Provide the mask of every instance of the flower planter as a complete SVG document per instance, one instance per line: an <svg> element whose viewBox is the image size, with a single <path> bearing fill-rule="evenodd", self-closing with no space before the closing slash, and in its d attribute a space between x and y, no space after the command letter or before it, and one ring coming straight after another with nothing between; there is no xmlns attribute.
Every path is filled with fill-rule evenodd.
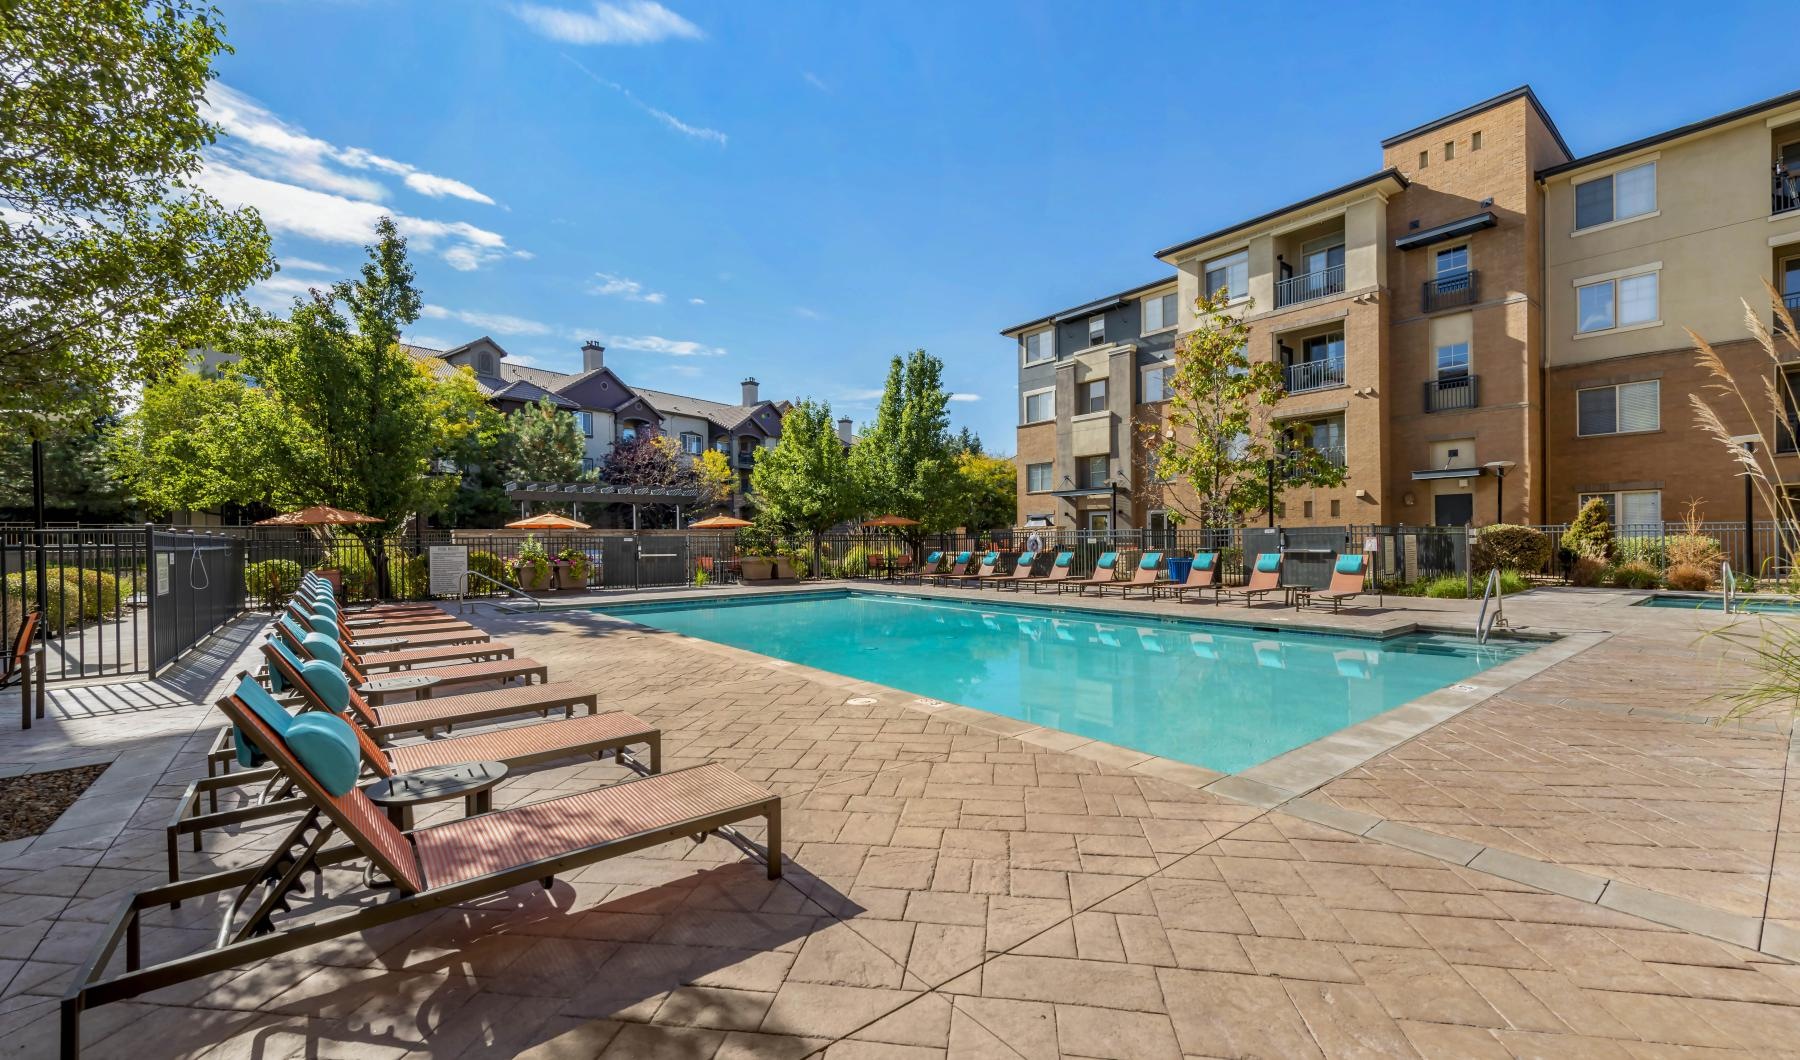
<svg viewBox="0 0 1800 1060"><path fill-rule="evenodd" d="M527 592L542 592L549 589L554 575L553 565L549 563L521 563L516 566L515 575L520 587Z"/></svg>
<svg viewBox="0 0 1800 1060"><path fill-rule="evenodd" d="M554 583L553 588L559 591L585 591L587 587L588 568L586 562L577 562L558 560L554 562Z"/></svg>

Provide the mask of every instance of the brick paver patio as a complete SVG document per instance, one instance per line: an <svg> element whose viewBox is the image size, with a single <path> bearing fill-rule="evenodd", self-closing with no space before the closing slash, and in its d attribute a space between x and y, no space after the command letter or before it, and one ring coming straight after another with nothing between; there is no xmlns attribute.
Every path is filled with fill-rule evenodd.
<svg viewBox="0 0 1800 1060"><path fill-rule="evenodd" d="M913 696L579 613L477 618L565 679L591 682L612 705L663 727L667 767L720 760L784 794L789 869L777 883L723 841L674 845L588 867L556 883L418 918L89 1013L88 1055L745 1057L1576 1056L1773 1055L1800 1041L1800 971L1781 956L1669 926L1683 911L1651 919L1480 869L1499 850L1762 924L1800 917L1780 821L1788 748L1786 727L1716 729L1668 715L1707 713L1719 643L1694 641L1703 620L1681 612L1630 611L1615 594L1539 593L1508 606L1516 621L1541 629L1608 630L1612 637L1378 755L1305 797L1270 811L1032 733L974 725L969 712L916 710ZM192 681L60 694L51 721L0 737L0 770L40 769L96 759L115 763L51 833L0 848L0 1053L45 1056L56 1046L56 998L123 891L161 879L164 822L219 724ZM531 801L619 778L621 767L591 762L509 776L497 802ZM211 934L218 906L193 903L150 919L149 956L192 950ZM183 854L186 872L252 863L273 838L265 830L209 836L204 854ZM1406 837L1401 824L1444 838L1445 850Z"/></svg>

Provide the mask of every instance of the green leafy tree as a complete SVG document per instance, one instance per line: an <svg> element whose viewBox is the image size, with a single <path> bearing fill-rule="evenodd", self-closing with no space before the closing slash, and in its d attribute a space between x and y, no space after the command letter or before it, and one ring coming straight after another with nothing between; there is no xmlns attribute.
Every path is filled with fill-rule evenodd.
<svg viewBox="0 0 1800 1060"><path fill-rule="evenodd" d="M232 504L279 503L278 486L269 470L269 428L277 414L268 392L248 387L233 371L214 377L184 371L145 388L138 405L107 437L106 459L116 475L149 512L166 515L177 511L210 509Z"/></svg>
<svg viewBox="0 0 1800 1060"><path fill-rule="evenodd" d="M964 526L972 532L1013 527L1017 518L1017 470L1013 460L985 455L978 452L963 452L957 459L957 488L959 503L965 513Z"/></svg>
<svg viewBox="0 0 1800 1060"><path fill-rule="evenodd" d="M953 444L959 454L982 454L984 450L979 434L964 426L959 431Z"/></svg>
<svg viewBox="0 0 1800 1060"><path fill-rule="evenodd" d="M99 522L124 522L135 513L131 497L106 460L104 432L92 428L44 442L44 476L47 511L57 518ZM32 510L31 445L26 441L0 444L0 517L22 521L30 518Z"/></svg>
<svg viewBox="0 0 1800 1060"><path fill-rule="evenodd" d="M508 420L488 403L471 370L465 367L434 385L432 393L441 430L435 462L441 474L456 469L457 488L448 494L435 514L448 526L497 527L512 515L512 505L504 488L506 464L510 454L512 436Z"/></svg>
<svg viewBox="0 0 1800 1060"><path fill-rule="evenodd" d="M708 449L692 462L696 487L701 493L700 508L723 506L728 503L736 492L738 479L726 454L715 449Z"/></svg>
<svg viewBox="0 0 1800 1060"><path fill-rule="evenodd" d="M913 536L951 529L968 517L956 491L957 457L963 451L949 429L949 394L942 385L942 362L921 349L892 360L874 423L856 439L851 456L860 509L870 514L895 514L921 521Z"/></svg>
<svg viewBox="0 0 1800 1060"><path fill-rule="evenodd" d="M804 532L812 539L812 575L819 576L821 537L827 530L857 514L857 490L849 459L838 435L829 405L803 400L787 412L783 419L780 438L776 446L759 450L752 472L752 488L759 499L761 518L783 532Z"/></svg>
<svg viewBox="0 0 1800 1060"><path fill-rule="evenodd" d="M1589 500L1580 510L1563 534L1562 547L1578 557L1583 557L1604 563L1611 558L1614 548L1613 530L1607 506L1601 498L1596 497Z"/></svg>
<svg viewBox="0 0 1800 1060"><path fill-rule="evenodd" d="M584 444L575 415L559 407L546 395L536 403L522 407L507 417L510 435L509 453L507 458L508 474L516 480L539 482L573 482L581 477Z"/></svg>
<svg viewBox="0 0 1800 1060"><path fill-rule="evenodd" d="M195 185L203 149L218 132L199 112L214 57L226 49L216 9L178 0L9 0L0 23L0 423L13 434L43 438L85 427L119 407L129 388L179 367L183 352L212 335L242 289L271 273L267 233L254 210L229 211Z"/></svg>
<svg viewBox="0 0 1800 1060"><path fill-rule="evenodd" d="M1285 393L1281 368L1272 361L1252 361L1248 355L1249 327L1235 309L1229 310L1222 291L1196 300L1197 328L1177 343L1174 375L1161 423L1144 426L1143 443L1160 479L1180 479L1193 492L1194 515L1204 527L1241 526L1248 512L1266 507L1273 467L1278 487L1336 485L1344 480L1344 470L1307 445L1306 428L1296 425L1284 427L1271 414Z"/></svg>

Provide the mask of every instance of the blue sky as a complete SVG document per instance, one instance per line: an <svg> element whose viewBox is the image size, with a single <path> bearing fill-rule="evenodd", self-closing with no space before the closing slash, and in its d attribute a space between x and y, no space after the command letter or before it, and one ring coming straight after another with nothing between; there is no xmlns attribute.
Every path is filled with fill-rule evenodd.
<svg viewBox="0 0 1800 1060"><path fill-rule="evenodd" d="M870 417L889 355L922 346L946 360L955 421L977 429L992 451L1011 453L1016 416L1013 348L997 329L1163 275L1153 250L1377 170L1380 138L1529 81L1577 153L1592 151L1800 87L1791 67L1770 59L1766 5L1639 6L1628 19L1600 5L1407 6L1357 11L1350 5L1175 3L774 3L623 0L280 2L221 1L235 54L221 58L212 109L230 133L213 149L204 180L221 198L258 205L274 233L283 271L257 298L282 306L298 288L348 274L381 211L403 218L429 309L411 337L448 346L488 333L515 355L545 368L575 369L580 338L598 336L628 382L733 401L743 375L759 377L765 396L822 398L860 422Z"/></svg>

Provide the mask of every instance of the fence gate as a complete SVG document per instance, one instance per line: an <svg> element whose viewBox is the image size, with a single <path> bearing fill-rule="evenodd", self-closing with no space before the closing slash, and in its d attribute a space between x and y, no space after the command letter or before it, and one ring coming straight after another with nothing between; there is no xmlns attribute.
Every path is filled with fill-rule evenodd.
<svg viewBox="0 0 1800 1060"><path fill-rule="evenodd" d="M632 588L687 585L691 578L690 545L686 535L662 535L642 534L628 537L610 537L602 540L600 583L605 588Z"/></svg>
<svg viewBox="0 0 1800 1060"><path fill-rule="evenodd" d="M149 534L149 567L144 591L149 617L149 672L153 675L242 610L245 594L243 541L220 536L153 531Z"/></svg>
<svg viewBox="0 0 1800 1060"><path fill-rule="evenodd" d="M1361 549L1360 541L1352 548L1346 526L1289 528L1283 531L1284 543L1283 579L1286 583L1324 589L1330 584L1333 564L1338 554Z"/></svg>

